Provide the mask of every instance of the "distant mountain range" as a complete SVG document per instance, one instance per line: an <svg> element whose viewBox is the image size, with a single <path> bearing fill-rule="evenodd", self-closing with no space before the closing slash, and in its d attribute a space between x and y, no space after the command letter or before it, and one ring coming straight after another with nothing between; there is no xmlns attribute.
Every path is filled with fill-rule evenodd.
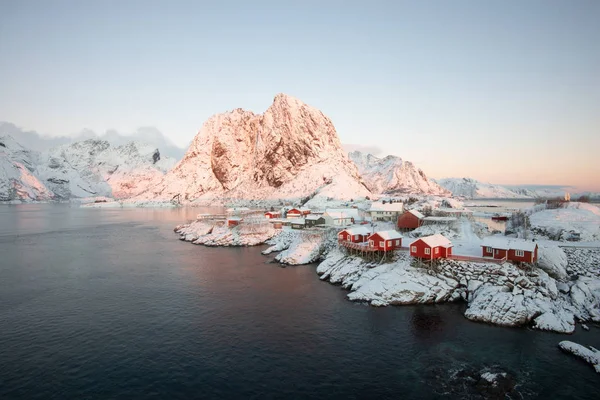
<svg viewBox="0 0 600 400"><path fill-rule="evenodd" d="M383 158L379 158L372 155L363 153L359 151L349 152L349 157L356 165L362 178L366 185L373 193L382 194L423 194L430 195L449 196L450 192L432 180L427 178L426 174L409 161L405 161L398 157L390 155Z"/></svg>
<svg viewBox="0 0 600 400"><path fill-rule="evenodd" d="M174 164L175 160L168 157L163 157L155 147L139 142L130 142L121 146L112 146L106 141L92 139L58 146L47 151L41 152L25 148L11 136L5 135L0 130L0 201L20 200L25 201L61 200L75 198L102 196L117 198L131 197L155 185Z"/></svg>
<svg viewBox="0 0 600 400"><path fill-rule="evenodd" d="M580 192L573 191L573 188L566 187L534 185L526 186L519 186L497 185L488 183L484 183L471 178L447 178L435 180L439 185L451 192L453 196L458 196L470 199L522 199L545 198L562 197L568 192L573 198L582 195L587 195L594 199L600 199L600 193Z"/></svg>

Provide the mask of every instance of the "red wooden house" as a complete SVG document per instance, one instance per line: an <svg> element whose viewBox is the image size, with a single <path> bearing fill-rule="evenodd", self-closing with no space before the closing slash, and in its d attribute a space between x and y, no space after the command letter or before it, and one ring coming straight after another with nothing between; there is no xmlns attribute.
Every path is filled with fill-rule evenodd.
<svg viewBox="0 0 600 400"><path fill-rule="evenodd" d="M491 257L495 259L505 259L509 261L532 263L537 262L538 256L538 245L534 242L521 239L509 238L502 236L492 236L484 238L482 245L482 251L483 257Z"/></svg>
<svg viewBox="0 0 600 400"><path fill-rule="evenodd" d="M398 217L397 225L399 229L415 229L421 226L423 221L424 215L417 211L413 210L406 211Z"/></svg>
<svg viewBox="0 0 600 400"><path fill-rule="evenodd" d="M242 218L238 217L229 217L227 220L227 226L230 227L236 226L239 225L242 220Z"/></svg>
<svg viewBox="0 0 600 400"><path fill-rule="evenodd" d="M446 258L452 255L452 242L440 234L436 234L429 236L423 237L416 240L410 245L410 255L417 258L434 260L432 259Z"/></svg>
<svg viewBox="0 0 600 400"><path fill-rule="evenodd" d="M276 218L280 218L281 216L281 212L271 211L265 212L265 217L269 219Z"/></svg>
<svg viewBox="0 0 600 400"><path fill-rule="evenodd" d="M366 242L371 234L371 230L366 227L362 226L361 227L357 227L345 229L338 233L338 240L341 241L356 243L361 243Z"/></svg>
<svg viewBox="0 0 600 400"><path fill-rule="evenodd" d="M394 230L388 230L386 231L380 231L374 233L368 237L369 245L371 247L378 251L389 251L397 249L401 247L402 243L402 235Z"/></svg>
<svg viewBox="0 0 600 400"><path fill-rule="evenodd" d="M304 216L310 214L310 209L304 208L293 208L289 210L288 210L286 214L287 218L298 218L296 217Z"/></svg>

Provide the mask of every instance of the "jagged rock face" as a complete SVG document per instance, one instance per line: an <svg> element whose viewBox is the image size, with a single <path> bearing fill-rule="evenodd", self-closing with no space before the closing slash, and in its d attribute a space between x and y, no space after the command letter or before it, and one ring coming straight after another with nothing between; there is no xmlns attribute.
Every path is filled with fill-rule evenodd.
<svg viewBox="0 0 600 400"><path fill-rule="evenodd" d="M48 200L54 197L53 193L33 174L39 154L25 149L10 136L0 136L0 201L23 200Z"/></svg>
<svg viewBox="0 0 600 400"><path fill-rule="evenodd" d="M13 200L36 200L67 199L77 197L103 196L119 198L129 197L146 190L160 181L167 170L174 164L174 160L161 157L158 149L138 142L131 142L122 146L112 147L105 141L92 139L67 145L59 146L42 153L28 150L19 145L12 137L2 136L0 150L0 201Z"/></svg>
<svg viewBox="0 0 600 400"><path fill-rule="evenodd" d="M320 195L341 198L362 197L370 194L363 184L355 167L347 158L343 151L332 122L320 111L290 96L279 94L264 114L260 115L240 109L208 118L191 144L185 156L156 189L142 195L143 198L168 199L180 194L183 200L191 200L205 196L224 196L248 199L273 198L293 198L306 196L319 191Z"/></svg>
<svg viewBox="0 0 600 400"><path fill-rule="evenodd" d="M370 190L375 193L392 194L408 194L449 195L450 193L433 181L428 179L424 172L409 161L404 161L398 157L389 155L381 159L370 154L366 154L356 151L349 154L349 158L357 165L359 172Z"/></svg>

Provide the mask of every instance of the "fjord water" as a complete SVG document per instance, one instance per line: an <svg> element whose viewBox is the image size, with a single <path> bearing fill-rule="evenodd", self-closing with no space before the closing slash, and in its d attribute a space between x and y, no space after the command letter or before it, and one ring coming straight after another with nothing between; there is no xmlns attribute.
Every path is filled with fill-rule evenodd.
<svg viewBox="0 0 600 400"><path fill-rule="evenodd" d="M470 322L461 315L465 304L376 308L347 301L344 289L319 281L314 265L282 268L260 253L260 248L208 248L178 241L171 229L199 213L199 209L85 209L67 205L44 205L0 206L0 399L14 399L261 398L438 398L449 392L448 376L456 369L497 365L515 374L522 394L527 398L597 398L600 379L590 366L557 350L559 340L571 340L600 347L598 328L568 336L521 329L502 328Z"/></svg>

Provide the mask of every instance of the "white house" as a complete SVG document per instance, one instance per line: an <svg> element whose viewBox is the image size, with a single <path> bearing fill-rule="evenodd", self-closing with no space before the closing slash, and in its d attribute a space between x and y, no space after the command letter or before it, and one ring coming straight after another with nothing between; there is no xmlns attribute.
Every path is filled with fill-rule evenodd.
<svg viewBox="0 0 600 400"><path fill-rule="evenodd" d="M350 214L346 212L342 211L333 211L327 210L322 216L325 221L325 225L338 226L346 226L354 223L354 217Z"/></svg>
<svg viewBox="0 0 600 400"><path fill-rule="evenodd" d="M371 221L397 221L398 217L403 213L403 203L398 202L394 203L388 203L384 204L380 202L373 202L371 207L368 211L371 217Z"/></svg>

